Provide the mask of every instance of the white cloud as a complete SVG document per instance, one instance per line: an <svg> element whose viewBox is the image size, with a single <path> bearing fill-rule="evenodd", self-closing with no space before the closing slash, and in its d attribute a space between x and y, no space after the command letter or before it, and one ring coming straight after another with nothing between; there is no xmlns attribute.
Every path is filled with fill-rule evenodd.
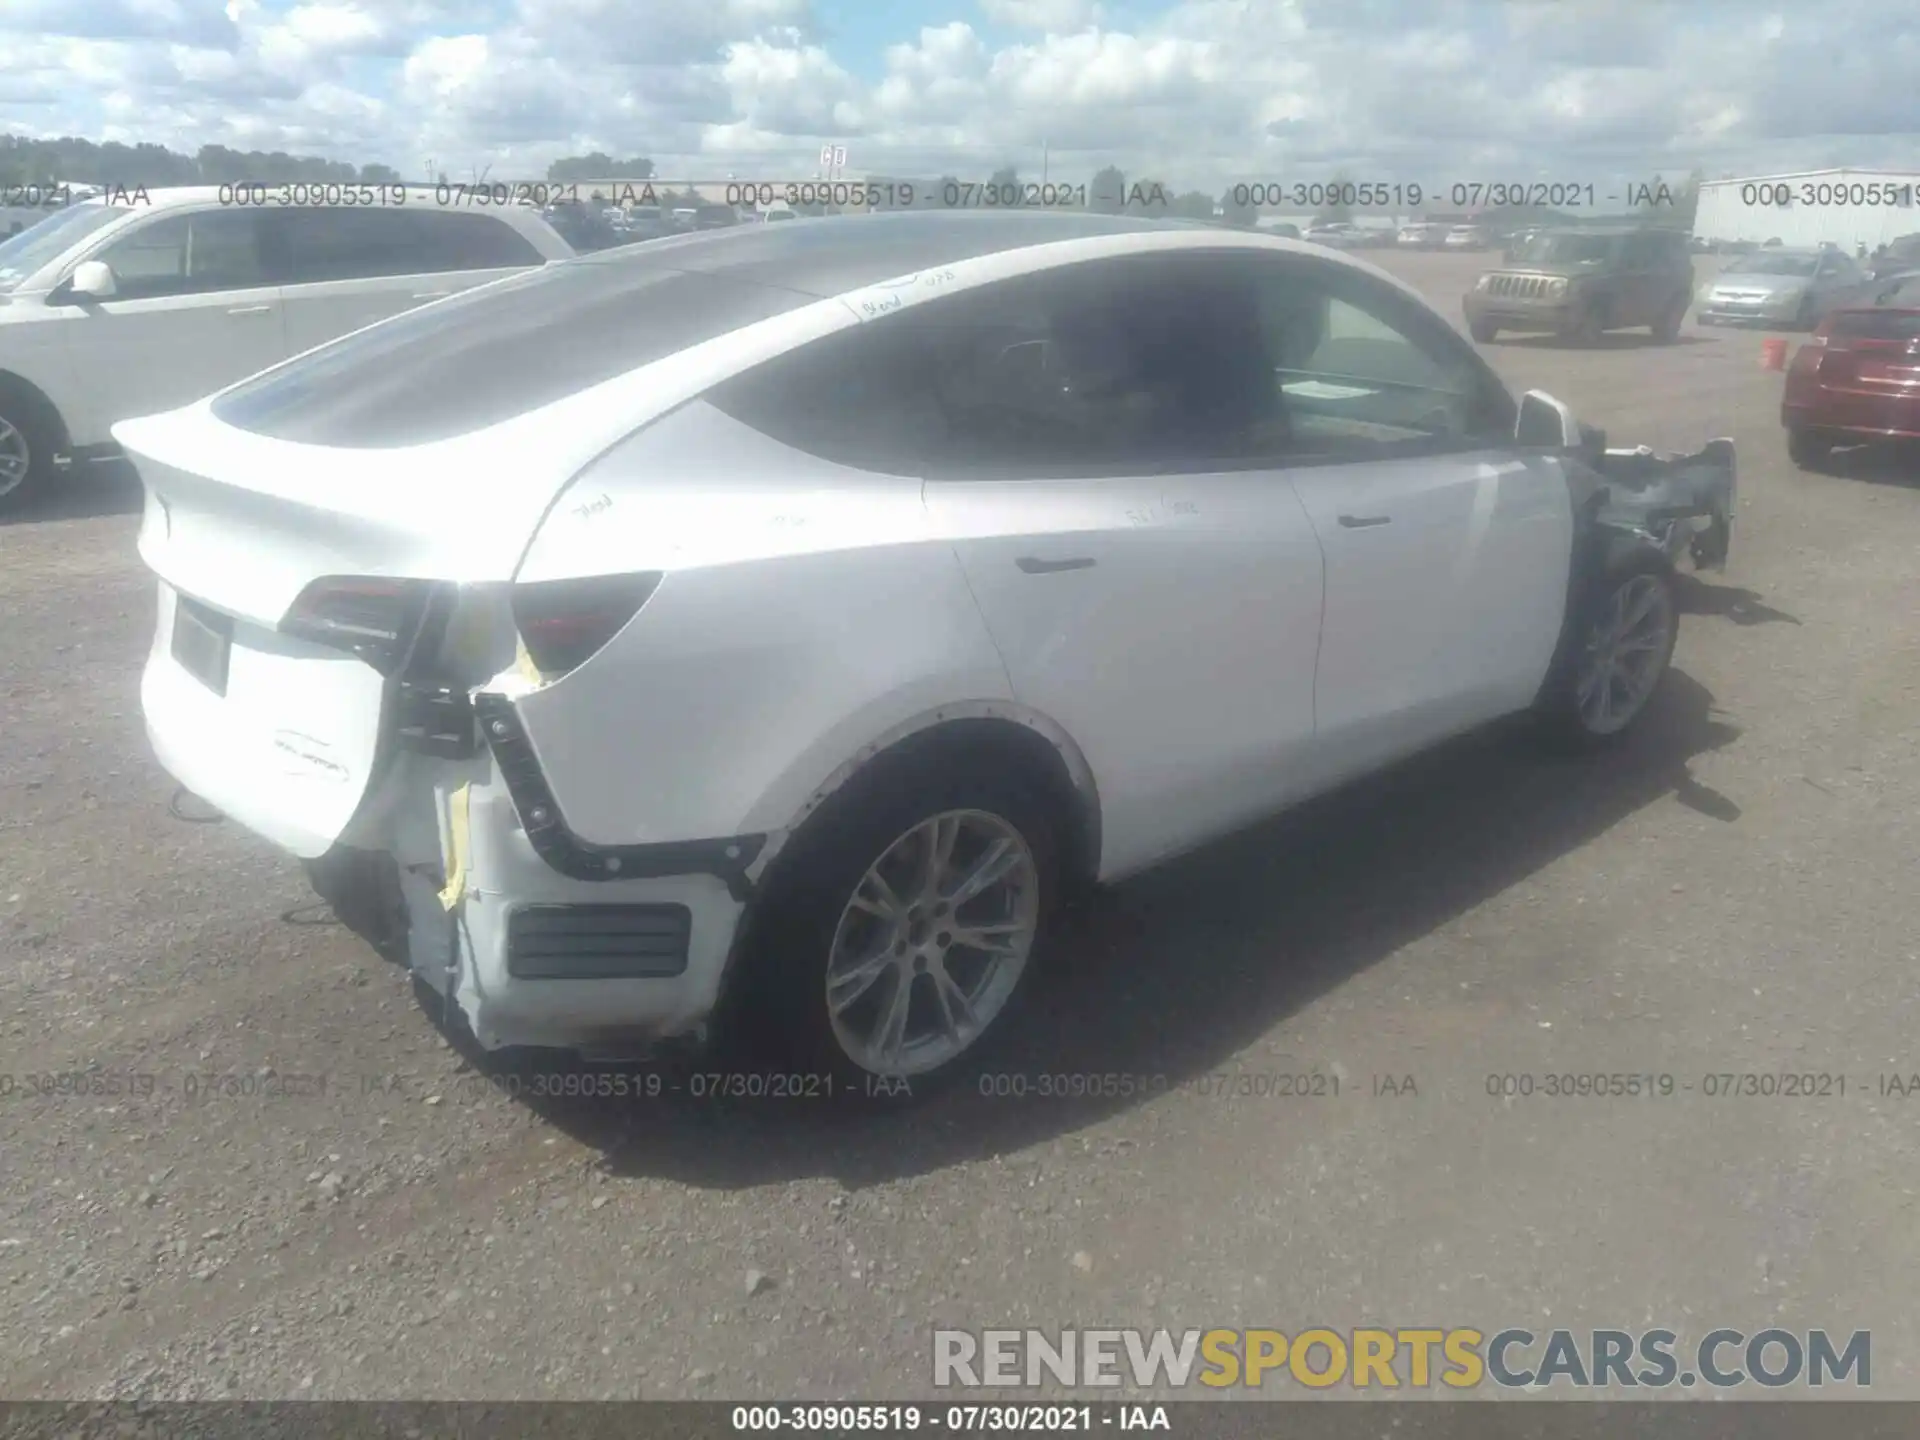
<svg viewBox="0 0 1920 1440"><path fill-rule="evenodd" d="M733 44L720 70L742 125L769 136L855 134L863 129L860 88L851 75L818 46L782 45L756 39Z"/></svg>
<svg viewBox="0 0 1920 1440"><path fill-rule="evenodd" d="M207 143L297 149L417 169L417 159L531 175L561 153L651 154L664 170L730 169L767 178L810 174L822 142L848 144L855 171L980 176L1007 162L1037 172L1043 145L1055 176L1086 176L1104 165L1214 190L1240 179L1316 180L1339 168L1362 178L1437 180L1600 177L1704 167L1715 173L1831 163L1911 164L1919 122L1920 39L1901 7L1865 0L1756 8L1738 0L1180 0L1148 13L1134 0L928 0L888 35L883 13L860 16L865 49L823 24L803 0L0 0L0 129L152 141L190 152Z"/></svg>

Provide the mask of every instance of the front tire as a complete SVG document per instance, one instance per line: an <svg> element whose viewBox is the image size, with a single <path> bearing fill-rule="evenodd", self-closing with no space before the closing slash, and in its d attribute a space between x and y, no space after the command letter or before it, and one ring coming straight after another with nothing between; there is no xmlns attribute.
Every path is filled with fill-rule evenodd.
<svg viewBox="0 0 1920 1440"><path fill-rule="evenodd" d="M1570 338L1577 344L1584 346L1595 346L1600 344L1607 330L1608 320L1604 302L1594 302L1583 309L1571 329Z"/></svg>
<svg viewBox="0 0 1920 1440"><path fill-rule="evenodd" d="M1567 651L1538 708L1548 737L1565 748L1587 750L1618 741L1644 714L1670 666L1678 629L1678 605L1671 567L1660 557L1644 554L1610 566L1591 584L1574 620Z"/></svg>
<svg viewBox="0 0 1920 1440"><path fill-rule="evenodd" d="M1469 325L1469 329L1471 336L1476 342L1484 344L1493 342L1497 337L1501 328L1496 324L1482 320L1472 320Z"/></svg>
<svg viewBox="0 0 1920 1440"><path fill-rule="evenodd" d="M1063 886L1058 825L1039 788L1025 784L1016 769L938 773L931 769L883 791L869 791L795 839L799 845L753 925L738 979L744 1036L757 1052L774 1052L807 1072L832 1076L836 1089L877 1099L913 1100L969 1071L1001 1032L1057 925Z"/></svg>
<svg viewBox="0 0 1920 1440"><path fill-rule="evenodd" d="M11 386L0 389L0 515L25 508L51 481L55 473L54 457L59 445L59 425L38 397Z"/></svg>
<svg viewBox="0 0 1920 1440"><path fill-rule="evenodd" d="M1830 440L1818 432L1802 427L1793 427L1787 432L1789 458L1795 466L1804 469L1817 469L1829 459L1833 446Z"/></svg>

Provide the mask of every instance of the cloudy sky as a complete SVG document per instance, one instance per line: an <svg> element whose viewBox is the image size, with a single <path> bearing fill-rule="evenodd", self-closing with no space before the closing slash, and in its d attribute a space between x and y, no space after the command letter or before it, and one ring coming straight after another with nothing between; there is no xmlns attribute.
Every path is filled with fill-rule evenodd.
<svg viewBox="0 0 1920 1440"><path fill-rule="evenodd" d="M846 145L849 173L985 175L1004 163L1037 177L1045 144L1053 178L1084 179L1103 163L1211 190L1236 180L1383 179L1435 184L1482 179L1614 180L1656 171L1752 174L1839 164L1920 167L1920 32L1910 4L1870 0L862 0L0 0L0 131L300 151L420 173L429 159L460 179L487 165L495 179L539 176L553 156L592 150L653 156L663 173L690 178L793 178L813 174L822 142Z"/></svg>

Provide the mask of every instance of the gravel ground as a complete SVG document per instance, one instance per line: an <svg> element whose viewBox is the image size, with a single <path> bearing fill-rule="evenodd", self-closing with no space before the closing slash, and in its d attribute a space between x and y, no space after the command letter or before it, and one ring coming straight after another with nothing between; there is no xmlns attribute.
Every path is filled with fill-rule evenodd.
<svg viewBox="0 0 1920 1440"><path fill-rule="evenodd" d="M0 1396L26 1397L905 1398L930 1393L932 1326L1470 1326L1872 1329L1876 1395L1916 1397L1919 1100L1880 1095L1877 1076L1914 1072L1920 777L1909 724L1920 698L1920 489L1890 461L1814 477L1788 467L1757 335L1709 329L1668 348L1625 334L1586 352L1518 339L1484 348L1516 386L1547 388L1623 442L1682 447L1725 432L1742 447L1744 505L1729 573L1689 584L1676 673L1634 743L1593 763L1548 762L1492 735L1466 741L1131 883L1101 903L1005 1054L1009 1071L1169 1076L1165 1094L1074 1101L953 1094L905 1115L829 1102L533 1101L503 1093L440 1035L399 974L314 906L295 867L233 826L176 819L139 725L136 677L153 625L127 485L100 473L0 532L5 757L0 762L0 1069L15 1077L95 1068L102 1094L39 1098L17 1077L0 1105ZM1694 1089L1657 1100L1489 1099L1488 1074L1670 1072ZM1704 1075L1793 1070L1847 1076L1844 1098L1705 1097ZM1214 1078L1314 1069L1341 1078L1337 1098L1227 1097ZM1453 314L1478 257L1389 257ZM1375 1076L1412 1077L1414 1093L1380 1094Z"/></svg>

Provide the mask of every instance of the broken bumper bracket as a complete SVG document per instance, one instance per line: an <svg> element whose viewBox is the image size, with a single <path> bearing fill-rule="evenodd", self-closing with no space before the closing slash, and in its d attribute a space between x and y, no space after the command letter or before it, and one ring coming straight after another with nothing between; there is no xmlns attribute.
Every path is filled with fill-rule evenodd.
<svg viewBox="0 0 1920 1440"><path fill-rule="evenodd" d="M581 839L568 827L510 701L499 695L484 693L472 696L471 706L532 847L550 867L574 879L608 881L710 873L725 882L732 897L744 905L753 895L747 872L765 845L766 835L750 835L708 840L628 845L605 845Z"/></svg>

